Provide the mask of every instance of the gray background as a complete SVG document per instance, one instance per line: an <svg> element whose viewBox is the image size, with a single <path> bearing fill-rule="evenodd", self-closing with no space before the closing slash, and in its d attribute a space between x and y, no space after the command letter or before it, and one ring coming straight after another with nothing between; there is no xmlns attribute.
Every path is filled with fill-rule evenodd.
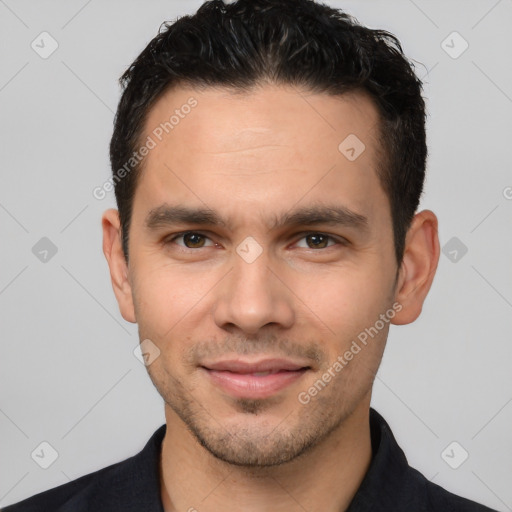
<svg viewBox="0 0 512 512"><path fill-rule="evenodd" d="M118 311L101 246L100 214L114 204L113 192L100 202L91 193L109 177L108 149L114 112L119 98L118 77L158 31L159 23L196 10L201 1L26 1L0 0L1 220L0 283L1 354L0 361L0 507L126 458L140 450L164 418L162 401L133 351L138 342L136 326L124 321ZM502 511L512 510L512 394L511 377L512 283L511 260L512 176L510 161L512 105L512 31L512 0L448 1L405 0L389 1L328 1L345 9L369 27L388 29L399 37L408 56L418 62L417 73L424 78L429 113L428 130L430 153L426 191L420 207L432 209L439 217L441 246L446 247L421 317L412 325L392 327L385 356L374 387L373 406L388 420L410 463L428 478L452 491ZM43 30L49 32L60 47L45 60L30 47ZM45 440L59 453L49 469L42 469L30 455ZM45 236L55 244L58 253L41 262L31 249ZM451 32L456 31L470 44L467 50L455 59L464 42ZM464 448L470 457L455 470L447 464L460 462ZM458 444L453 451L443 452L455 440Z"/></svg>

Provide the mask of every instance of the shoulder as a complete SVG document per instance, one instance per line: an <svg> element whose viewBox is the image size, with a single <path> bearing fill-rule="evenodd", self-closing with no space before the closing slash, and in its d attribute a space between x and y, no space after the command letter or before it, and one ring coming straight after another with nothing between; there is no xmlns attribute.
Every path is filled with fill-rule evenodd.
<svg viewBox="0 0 512 512"><path fill-rule="evenodd" d="M125 465L127 461L122 461L81 477L69 482L48 490L41 492L19 502L1 509L0 512L33 512L54 511L58 510L72 499L78 496L86 497L89 493L93 493L98 481L108 478L114 472Z"/></svg>
<svg viewBox="0 0 512 512"><path fill-rule="evenodd" d="M374 454L369 470L354 500L354 506L349 512L370 509L374 512L393 510L423 512L497 512L492 509L463 497L459 496L432 482L416 469L409 465L407 458L397 442L388 423L375 409L370 408L370 428L372 440L372 450Z"/></svg>
<svg viewBox="0 0 512 512"><path fill-rule="evenodd" d="M426 512L443 510L445 512L496 512L495 510L473 501L455 494L436 484L430 481L418 471L410 466L410 471L416 474L417 481L423 483L425 508Z"/></svg>
<svg viewBox="0 0 512 512"><path fill-rule="evenodd" d="M91 510L97 512L121 510L127 512L142 510L150 511L155 510L160 511L159 470L159 459L161 443L166 431L166 425L162 425L154 433L140 452L126 459L103 468L51 489L44 491L12 505L2 508L0 512L85 512Z"/></svg>

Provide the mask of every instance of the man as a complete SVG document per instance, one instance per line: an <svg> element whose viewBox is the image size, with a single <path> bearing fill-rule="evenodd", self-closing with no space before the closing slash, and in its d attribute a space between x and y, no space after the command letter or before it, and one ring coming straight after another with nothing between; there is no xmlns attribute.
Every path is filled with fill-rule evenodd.
<svg viewBox="0 0 512 512"><path fill-rule="evenodd" d="M483 511L491 509L445 491L410 467L384 419L370 405L373 382L384 351L390 324L409 324L419 316L440 258L436 215L429 210L416 212L423 187L426 160L425 111L420 84L394 35L362 27L345 13L309 0L241 0L228 4L214 0L161 31L122 76L124 91L118 107L110 152L118 210L110 209L103 214L103 247L122 318L137 323L149 377L165 401L166 424L159 428L138 455L6 508L4 512L33 511L304 511Z"/></svg>

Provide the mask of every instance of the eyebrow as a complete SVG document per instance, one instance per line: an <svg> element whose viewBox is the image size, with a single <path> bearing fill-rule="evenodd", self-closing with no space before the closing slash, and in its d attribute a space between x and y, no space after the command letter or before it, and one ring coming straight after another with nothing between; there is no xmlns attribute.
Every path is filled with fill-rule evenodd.
<svg viewBox="0 0 512 512"><path fill-rule="evenodd" d="M282 227L304 225L322 225L343 226L356 229L365 232L369 232L369 223L367 217L351 210L345 206L335 205L319 205L295 209L275 216L269 228L271 230ZM145 221L145 226L149 231L178 224L230 227L229 222L221 217L218 213L211 209L205 208L194 208L176 205L163 204L149 211Z"/></svg>

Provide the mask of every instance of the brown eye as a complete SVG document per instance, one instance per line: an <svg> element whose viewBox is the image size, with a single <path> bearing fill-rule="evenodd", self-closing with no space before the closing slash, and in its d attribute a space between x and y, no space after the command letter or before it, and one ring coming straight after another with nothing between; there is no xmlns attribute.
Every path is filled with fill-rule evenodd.
<svg viewBox="0 0 512 512"><path fill-rule="evenodd" d="M327 236L322 234L313 234L305 237L308 242L309 247L314 248L322 248L327 247L327 243L330 237Z"/></svg>
<svg viewBox="0 0 512 512"><path fill-rule="evenodd" d="M341 241L335 240L332 236L321 233L306 233L300 241L304 240L305 244L298 244L299 247L313 249L323 249L336 244L343 245Z"/></svg>
<svg viewBox="0 0 512 512"><path fill-rule="evenodd" d="M188 248L194 248L203 247L204 245L204 237L201 235L197 233L187 233L183 235L183 240L185 244Z"/></svg>
<svg viewBox="0 0 512 512"><path fill-rule="evenodd" d="M188 249L197 249L214 245L208 237L200 233L196 232L186 232L177 234L170 238L164 243L168 244L175 243L180 247ZM176 242L181 239L184 241L182 243ZM207 241L211 242L207 246Z"/></svg>

